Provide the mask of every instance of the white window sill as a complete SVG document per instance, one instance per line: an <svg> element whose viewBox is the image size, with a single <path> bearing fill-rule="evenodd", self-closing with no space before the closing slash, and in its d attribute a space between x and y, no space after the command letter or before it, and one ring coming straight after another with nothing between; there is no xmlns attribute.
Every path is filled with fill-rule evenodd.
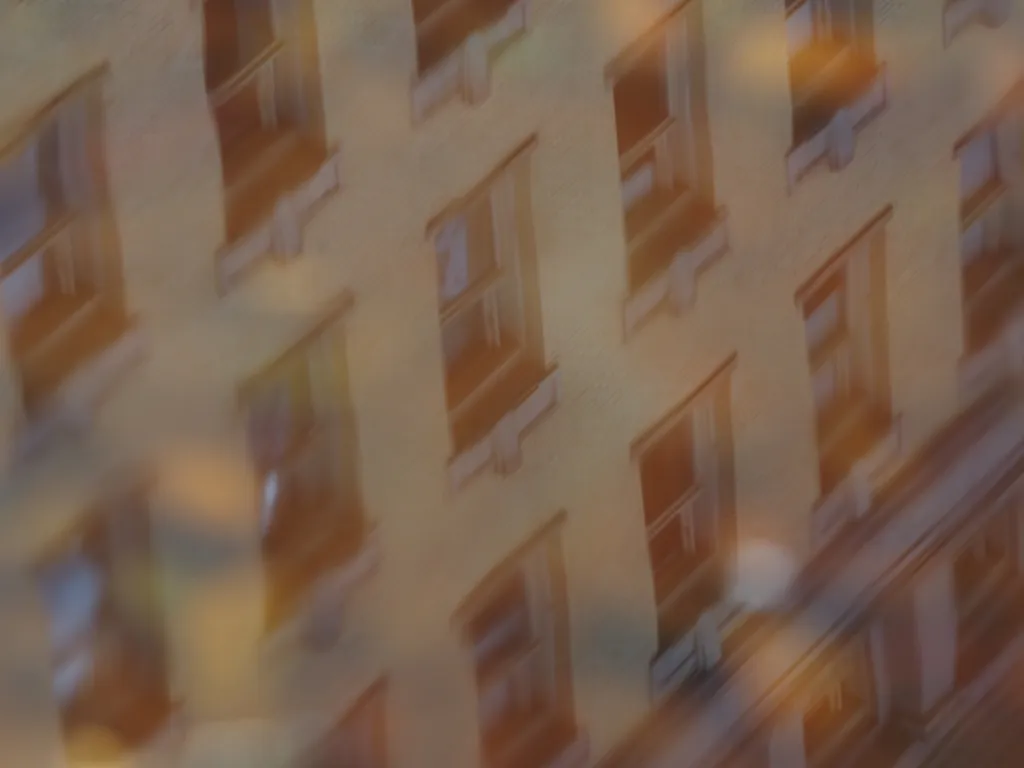
<svg viewBox="0 0 1024 768"><path fill-rule="evenodd" d="M23 457L34 453L55 434L63 430L84 427L90 423L94 412L108 392L125 373L141 362L148 346L146 336L139 326L131 324L119 339L73 372L56 393L50 406L35 418L22 426L15 437L15 457Z"/></svg>
<svg viewBox="0 0 1024 768"><path fill-rule="evenodd" d="M729 250L729 240L726 209L722 206L716 210L714 221L692 248L680 250L674 257L669 267L625 299L623 313L623 329L626 339L660 307L667 304L677 313L682 313L692 306L696 290L695 283L700 272Z"/></svg>
<svg viewBox="0 0 1024 768"><path fill-rule="evenodd" d="M1024 377L1024 306L1013 321L1009 322L995 342L962 358L959 367L959 382L962 401L968 403L975 401L987 392L1006 382Z"/></svg>
<svg viewBox="0 0 1024 768"><path fill-rule="evenodd" d="M812 137L790 149L785 158L788 187L791 192L802 178L821 162L828 160L833 170L839 170L847 164L852 157L854 150L855 133L886 109L888 98L887 70L884 64L880 64L872 83L861 96L838 111L829 124Z"/></svg>
<svg viewBox="0 0 1024 768"><path fill-rule="evenodd" d="M653 659L650 668L650 684L652 700L656 702L663 699L677 689L698 670L700 660L697 653L697 636L698 630L695 626L678 639L675 643ZM721 641L725 641L733 630L742 625L744 612L735 605L726 601L722 601L707 611L718 630Z"/></svg>
<svg viewBox="0 0 1024 768"><path fill-rule="evenodd" d="M521 436L558 403L560 388L560 373L557 366L551 366L546 374L518 404L511 408L486 436L451 459L448 468L451 485L456 490L464 486L469 479L489 464L493 464L507 472L518 466Z"/></svg>
<svg viewBox="0 0 1024 768"><path fill-rule="evenodd" d="M414 73L411 89L411 112L413 125L421 123L435 111L452 99L460 95L468 104L477 104L486 99L490 90L490 72L491 60L496 51L527 30L530 24L531 0L520 0L511 6L505 16L486 29L477 31L446 58L422 75Z"/></svg>
<svg viewBox="0 0 1024 768"><path fill-rule="evenodd" d="M943 13L943 32L944 44L948 46L958 34L968 27L975 23L994 28L1000 26L1007 21L1012 10L1012 0L947 0Z"/></svg>
<svg viewBox="0 0 1024 768"><path fill-rule="evenodd" d="M320 204L341 188L340 152L336 149L329 150L326 159L317 172L302 185L279 199L273 216L236 243L223 247L217 254L217 281L221 291L226 291L246 273L271 254L284 258L296 256L301 249L301 233L306 223L312 218Z"/></svg>
<svg viewBox="0 0 1024 768"><path fill-rule="evenodd" d="M868 513L874 501L875 492L881 480L888 476L899 456L902 445L901 417L895 414L892 419L888 432L875 444L871 451L856 463L847 477L827 495L821 498L812 510L811 521L811 546L816 550L826 546L849 523L861 518Z"/></svg>

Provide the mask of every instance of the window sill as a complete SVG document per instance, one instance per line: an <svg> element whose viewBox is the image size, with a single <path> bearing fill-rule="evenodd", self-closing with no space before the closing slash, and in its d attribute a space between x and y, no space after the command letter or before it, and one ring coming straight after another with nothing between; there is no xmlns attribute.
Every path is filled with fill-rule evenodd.
<svg viewBox="0 0 1024 768"><path fill-rule="evenodd" d="M451 486L456 490L464 486L469 479L490 463L502 474L509 474L517 469L521 460L520 447L521 438L541 417L555 406L559 399L560 375L557 365L551 365L519 393L517 398L486 431L479 439L463 447L450 459L448 469Z"/></svg>
<svg viewBox="0 0 1024 768"><path fill-rule="evenodd" d="M697 627L695 626L683 635L670 646L657 652L650 663L650 686L652 700L656 702L668 696L701 671L701 661L698 654ZM706 613L717 627L721 658L715 664L727 661L747 646L747 642L757 635L764 623L754 614L724 600L711 607Z"/></svg>
<svg viewBox="0 0 1024 768"><path fill-rule="evenodd" d="M624 303L623 316L623 331L626 339L651 316L658 307L667 304L677 313L682 313L691 307L695 296L695 282L700 273L728 251L729 241L726 208L718 207L692 221L683 207L671 212L670 218L661 223L661 230L653 238L660 240L665 234L666 264L629 293ZM680 198L680 204L692 209L694 204L690 198ZM680 230L672 225L686 225ZM633 248L628 258L633 258Z"/></svg>
<svg viewBox="0 0 1024 768"><path fill-rule="evenodd" d="M476 105L487 99L490 91L490 63L504 47L526 32L530 24L531 0L519 0L511 5L505 16L487 28L476 31L452 53L425 72L414 74L411 87L411 112L413 125L420 124L439 108L460 94L465 103Z"/></svg>
<svg viewBox="0 0 1024 768"><path fill-rule="evenodd" d="M90 424L94 412L117 381L142 360L148 345L145 334L132 318L126 318L115 340L95 353L70 373L47 403L34 415L26 420L15 436L15 457L26 458L33 455L58 432L71 428L81 428Z"/></svg>
<svg viewBox="0 0 1024 768"><path fill-rule="evenodd" d="M990 391L1024 376L1024 306L1014 313L997 338L991 343L984 347L964 355L959 365L959 382L962 401L966 404L975 401Z"/></svg>
<svg viewBox="0 0 1024 768"><path fill-rule="evenodd" d="M248 272L271 254L284 258L297 256L302 248L302 231L305 225L315 214L319 206L341 188L340 152L336 149L328 151L326 159L303 183L279 197L272 216L235 242L222 246L216 257L217 282L221 293L225 293Z"/></svg>
<svg viewBox="0 0 1024 768"><path fill-rule="evenodd" d="M887 475L900 452L902 440L901 419L896 415L890 421L889 425L874 441L870 450L854 463L846 478L819 499L812 510L811 521L812 528L811 537L812 547L817 550L825 546L849 524L865 516L874 502L875 491L881 478Z"/></svg>
<svg viewBox="0 0 1024 768"><path fill-rule="evenodd" d="M887 70L884 64L878 64L870 77L859 90L858 95L846 100L822 126L801 141L796 141L787 154L785 160L789 192L793 191L800 180L821 162L827 160L831 169L838 172L852 160L854 151L855 133L884 111L888 102Z"/></svg>
<svg viewBox="0 0 1024 768"><path fill-rule="evenodd" d="M994 28L1003 25L1008 19L1012 9L1012 2L1008 0L947 0L943 12L943 33L944 45L949 46L954 38L968 27L975 23Z"/></svg>

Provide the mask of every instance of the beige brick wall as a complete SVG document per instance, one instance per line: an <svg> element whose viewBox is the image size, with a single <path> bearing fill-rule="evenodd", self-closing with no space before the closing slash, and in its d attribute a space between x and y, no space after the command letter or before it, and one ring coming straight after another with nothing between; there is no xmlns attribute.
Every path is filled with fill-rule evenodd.
<svg viewBox="0 0 1024 768"><path fill-rule="evenodd" d="M561 507L569 513L563 536L569 583L577 714L598 756L620 739L647 707L647 668L655 643L654 609L631 440L701 382L731 351L739 352L733 395L740 537L771 537L801 556L808 547L808 513L817 493L811 402L801 317L792 297L797 286L886 203L896 207L887 235L892 390L909 450L954 411L960 342L956 169L951 146L1024 71L1024 7L1001 30L969 29L944 50L939 3L876 0L877 51L889 71L890 105L857 138L856 160L840 174L818 169L787 195L783 160L791 139L782 0L703 0L717 202L728 206L731 252L700 279L695 309L680 318L663 312L624 343L620 329L625 269L611 94L602 78L605 64L673 4L664 0L535 0L534 28L497 60L490 99L474 109L455 102L413 129L408 116L413 33L409 0L316 1L328 139L343 147L343 188L307 227L305 254L287 266L265 266L225 297L215 295L213 255L223 236L219 160L202 84L201 14L194 0L152 2L31 0L0 11L0 126L19 118L90 66L109 59L107 147L130 305L139 312L148 337L148 360L123 383L88 436L10 474L3 484L0 544L9 562L21 562L88 503L106 470L143 456L159 468L158 514L192 516L257 532L234 387L293 342L340 289L352 289L356 302L344 320L368 514L380 524L381 570L359 589L348 611L345 647L302 672L324 682L339 713L380 673L390 672L395 766L473 766L476 760L474 692L469 662L449 624L453 607L487 571ZM513 147L535 130L541 139L533 158L533 196L546 348L562 370L562 402L525 438L523 467L509 478L485 472L457 494L448 489L445 467L450 449L444 402L433 253L423 227L450 199L471 188ZM259 576L250 579L177 580L168 613L176 656L176 685L200 716L238 714L274 687L251 673L271 660L259 653ZM16 765L48 765L56 742L26 737Z"/></svg>

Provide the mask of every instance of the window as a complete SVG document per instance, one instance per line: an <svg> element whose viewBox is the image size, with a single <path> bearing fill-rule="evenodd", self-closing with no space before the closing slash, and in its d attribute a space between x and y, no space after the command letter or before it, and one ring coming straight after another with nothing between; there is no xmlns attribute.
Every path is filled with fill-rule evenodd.
<svg viewBox="0 0 1024 768"><path fill-rule="evenodd" d="M490 62L508 45L525 32L528 25L531 0L411 0L416 33L416 69L413 88L413 120L417 122L460 90L465 100L472 104L480 103L489 93Z"/></svg>
<svg viewBox="0 0 1024 768"><path fill-rule="evenodd" d="M690 250L707 235L716 216L710 161L711 155L703 80L703 39L699 19L680 6L664 21L629 48L609 65L616 125L625 231L629 253L628 278L631 293L664 272L680 250Z"/></svg>
<svg viewBox="0 0 1024 768"><path fill-rule="evenodd" d="M360 549L365 531L358 480L355 422L348 400L344 350L340 331L330 328L311 335L243 387L243 400L247 410L250 453L258 483L259 512L268 577L268 623L273 626L292 613L316 582L330 570L344 565Z"/></svg>
<svg viewBox="0 0 1024 768"><path fill-rule="evenodd" d="M859 640L839 653L812 687L807 697L803 715L804 745L809 768L815 768L826 765L855 739L870 730L875 720L875 706L873 700L872 671L865 640Z"/></svg>
<svg viewBox="0 0 1024 768"><path fill-rule="evenodd" d="M219 142L225 190L226 232L229 242L235 242L271 215L280 197L308 180L319 168L326 157L316 45L316 27L310 0L204 0L204 47L206 88Z"/></svg>
<svg viewBox="0 0 1024 768"><path fill-rule="evenodd" d="M113 345L129 328L122 292L119 244L106 184L102 129L102 103L98 71L87 74L52 101L54 105L30 121L24 133L0 152L0 305L8 334L9 354L19 374L23 404L30 417L45 409L75 372Z"/></svg>
<svg viewBox="0 0 1024 768"><path fill-rule="evenodd" d="M891 213L888 208L872 220L849 244L839 251L797 295L803 311L819 452L821 493L827 495L845 479L854 465L868 454L889 429L892 421L889 402L884 273L884 231L879 228Z"/></svg>
<svg viewBox="0 0 1024 768"><path fill-rule="evenodd" d="M1000 507L970 538L955 557L953 564L953 589L958 621L958 644L957 675L960 680L966 682L988 665L1020 630L1019 612L1016 608L1021 596L1017 515L1018 503L1012 498L1001 503Z"/></svg>
<svg viewBox="0 0 1024 768"><path fill-rule="evenodd" d="M162 726L171 710L168 688L162 605L156 579L156 566L151 544L147 505L143 498L132 496L104 506L88 515L73 535L42 558L35 572L49 623L53 670L52 689L60 710L69 748L75 751L78 735L96 727L110 732L122 749L131 750L147 742Z"/></svg>
<svg viewBox="0 0 1024 768"><path fill-rule="evenodd" d="M387 768L390 764L388 757L387 712L387 690L386 681L380 680L364 693L345 715L314 747L300 763L301 768L335 768L339 766L358 768Z"/></svg>
<svg viewBox="0 0 1024 768"><path fill-rule="evenodd" d="M786 3L786 21L789 50L789 76L793 109L792 116L793 149L787 157L791 185L821 158L828 155L832 168L838 170L848 163L853 153L853 132L883 110L887 100L883 67L875 60L872 0L801 0Z"/></svg>
<svg viewBox="0 0 1024 768"><path fill-rule="evenodd" d="M960 200L962 280L965 348L969 354L987 347L999 337L1017 310L1024 292L1024 265L1015 246L1013 232L1015 215L1000 166L1001 135L997 124L982 124L957 144L956 151L960 166Z"/></svg>
<svg viewBox="0 0 1024 768"><path fill-rule="evenodd" d="M545 364L532 227L528 208L529 180L527 161L521 148L497 173L442 217L434 230L442 350L447 404L456 455L463 452L486 436L549 372Z"/></svg>
<svg viewBox="0 0 1024 768"><path fill-rule="evenodd" d="M549 525L509 560L493 572L456 615L472 659L478 692L478 711L482 757L485 765L506 768L549 765L577 741L570 672L564 665L569 656L565 578L560 545Z"/></svg>
<svg viewBox="0 0 1024 768"><path fill-rule="evenodd" d="M724 597L724 572L732 537L732 468L728 377L733 363L731 358L698 390L633 445L638 459L643 510L658 613L660 651L669 648L694 626L700 615Z"/></svg>

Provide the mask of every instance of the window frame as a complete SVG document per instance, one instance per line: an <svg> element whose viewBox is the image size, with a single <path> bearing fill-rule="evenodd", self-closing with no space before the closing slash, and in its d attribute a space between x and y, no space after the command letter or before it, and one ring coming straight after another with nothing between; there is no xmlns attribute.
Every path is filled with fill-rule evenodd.
<svg viewBox="0 0 1024 768"><path fill-rule="evenodd" d="M710 588L717 593L716 603L725 597L725 575L735 548L735 529L733 453L733 437L731 433L731 378L737 358L734 352L724 361L691 393L633 441L630 452L637 469L639 498L648 546L648 558L651 565L660 646L680 641L681 637L674 617L675 609L694 593L701 595ZM693 480L690 490L660 513L654 520L648 520L642 476L640 470L645 457L686 420L690 422L693 442L690 454L693 467ZM659 596L659 586L652 548L653 539L683 511L694 517L694 532L700 524L707 529L711 547L663 596Z"/></svg>
<svg viewBox="0 0 1024 768"><path fill-rule="evenodd" d="M40 230L0 259L0 281L7 282L34 259L47 259L47 250L65 242L73 268L88 276L84 290L65 294L76 298L67 302L44 289L20 318L0 317L9 340L8 355L20 375L20 396L25 415L32 424L44 420L62 391L69 386L81 369L111 349L135 322L126 311L120 242L109 188L105 141L105 109L103 90L109 67L105 62L85 72L51 98L11 134L0 139L0 164L17 163L28 148L36 146L32 174L35 178L35 196L48 198L38 202L46 208ZM39 310L45 306L54 307L55 300L69 305L56 312ZM36 328L16 329L22 322L33 322Z"/></svg>
<svg viewBox="0 0 1024 768"><path fill-rule="evenodd" d="M312 0L265 0L273 32L273 39L229 77L216 85L206 84L207 101L217 140L222 172L226 241L232 245L239 244L273 218L277 202L315 176L330 154L326 139L315 12ZM235 150L226 149L219 110L255 83L257 90L257 102L261 118L261 133L268 134L242 158L238 151L239 138L234 138ZM204 73L208 73L210 60L206 46L210 44L206 9L219 0L202 0L204 7L204 48L202 53Z"/></svg>
<svg viewBox="0 0 1024 768"><path fill-rule="evenodd" d="M355 749L358 756L371 756L372 762L357 762L361 768L386 768L390 765L388 744L389 720L388 716L389 694L389 685L387 677L381 677L367 688L324 733L309 746L298 762L299 768L334 768L337 764L336 750L347 758L351 755L350 749ZM372 742L369 753L365 751L368 742Z"/></svg>
<svg viewBox="0 0 1024 768"><path fill-rule="evenodd" d="M470 675L476 680L479 739L482 763L490 768L511 768L525 754L551 746L560 754L571 747L578 740L571 669L568 618L568 600L565 569L560 533L567 514L562 509L489 572L457 607L452 617L452 625L462 642ZM512 661L506 659L491 676L498 685L507 684L513 673L525 664L534 668L531 679L533 695L542 692L543 704L522 731L513 734L499 745L489 744L484 726L483 709L485 704L479 669L480 659L473 624L482 615L486 614L510 583L519 579L523 581L530 634L529 640ZM557 743L550 745L546 742L556 733Z"/></svg>
<svg viewBox="0 0 1024 768"><path fill-rule="evenodd" d="M97 602L88 620L88 627L81 630L72 642L75 649L87 649L89 657L110 658L109 646L112 640L121 648L132 648L132 664L147 671L147 679L135 693L156 709L156 721L142 727L146 732L121 740L129 749L138 749L159 733L178 707L172 698L172 668L169 653L169 626L166 614L166 588L152 516L151 497L155 479L147 470L124 479L112 478L113 488L80 514L71 526L47 543L33 558L30 571L38 602L48 632L53 632L53 612L44 593L45 572L79 557L97 574L100 581ZM77 728L90 725L96 716L102 720L116 715L99 713L90 716L78 709L96 695L86 683L85 699L79 689L63 696L53 691L66 749L74 745L69 739ZM122 589L126 579L121 571L126 566L145 566L148 576L143 583L145 605L136 603L140 596L133 591L140 584L136 578L132 579L133 594L129 595ZM57 665L66 648L57 648L52 637L47 644L52 684L56 686ZM142 517L144 521L127 523L132 517ZM117 666L125 664L123 654L118 657ZM93 674L99 662L92 660ZM144 614L131 615L141 607Z"/></svg>
<svg viewBox="0 0 1024 768"><path fill-rule="evenodd" d="M359 435L348 382L348 365L343 318L354 300L350 291L344 291L325 308L311 328L270 363L239 385L237 399L244 418L248 454L256 490L256 514L261 533L261 549L269 580L284 579L267 593L266 628L269 633L305 611L318 585L329 573L355 558L363 546L369 527L363 509L358 448ZM252 444L252 404L261 393L277 387L281 372L293 373L292 365L303 368L309 384L311 424L303 426L302 445L285 450L274 465L290 467L312 450L312 460L320 466L321 480L331 489L327 497L298 512L289 534L276 533L273 543L266 540L275 532L274 519L263 509L265 483L274 469L262 470ZM320 535L313 538L302 533L312 522L327 523L315 529ZM285 513L294 508L275 509L272 515ZM295 540L308 539L309 543L298 545ZM289 544L280 543L283 534ZM303 558L297 560L296 547ZM281 523L287 532L287 521Z"/></svg>
<svg viewBox="0 0 1024 768"><path fill-rule="evenodd" d="M514 410L525 396L552 372L545 359L539 278L532 216L530 158L537 144L537 137L534 133L506 156L488 175L465 194L453 201L427 223L426 232L434 263L435 293L438 297L438 324L445 402L455 455L462 455L488 436L506 414ZM466 395L452 389L444 331L467 310L473 310L488 291L502 292L511 303L499 306L513 321L500 329L518 333L517 344L473 377L476 383L465 386ZM440 296L443 277L440 272L439 253L451 235L454 224L475 206L489 205L492 217L496 270L486 279L466 288L462 296L446 307Z"/></svg>
<svg viewBox="0 0 1024 768"><path fill-rule="evenodd" d="M877 213L817 270L797 291L794 298L804 323L804 343L811 384L813 424L819 460L821 497L828 497L844 485L859 462L872 453L884 434L891 430L896 422L892 412L888 335L888 299L886 274L886 227L893 214L892 204ZM821 369L820 351L817 357L810 346L808 321L827 298L820 300L821 293L830 283L838 285L845 293L840 320L844 329L840 342L848 348L850 392L854 395L847 405L833 414L822 414L814 387L814 377ZM846 441L857 438L859 436L871 444L858 448L860 455L835 454L848 447ZM847 464L842 477L834 473Z"/></svg>

